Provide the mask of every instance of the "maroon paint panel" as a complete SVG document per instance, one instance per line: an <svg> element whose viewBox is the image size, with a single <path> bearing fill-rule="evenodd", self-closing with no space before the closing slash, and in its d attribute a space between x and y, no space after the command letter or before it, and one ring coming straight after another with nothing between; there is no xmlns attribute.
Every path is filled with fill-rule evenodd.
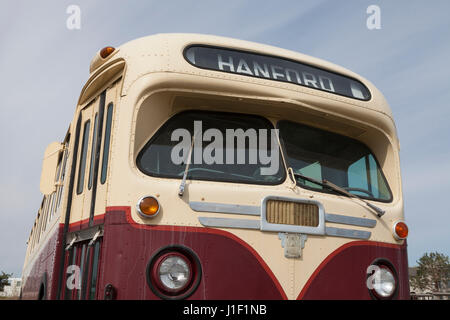
<svg viewBox="0 0 450 320"><path fill-rule="evenodd" d="M106 214L99 283L97 294L97 299L103 299L104 289L107 284L112 284L116 290L116 299L159 299L150 289L146 280L146 268L152 255L161 248L170 245L181 245L189 248L196 253L201 263L202 275L199 287L188 299L238 299L242 300L257 299L286 299L286 295L275 277L264 261L249 245L230 233L215 229L193 227L171 226L156 226L140 225L133 222L131 216L130 207L109 207Z"/></svg>
<svg viewBox="0 0 450 320"><path fill-rule="evenodd" d="M97 299L102 299L105 285L111 282L117 290L117 299L160 299L149 290L146 280L146 267L151 256L162 247L173 244L186 246L194 251L200 259L203 272L199 287L189 299L287 299L281 286L263 259L246 243L232 234L221 230L205 228L169 226L151 226L135 224L131 217L130 207L112 207L93 224L101 223L105 217L105 232L100 267L99 284L97 292ZM310 278L297 299L371 299L366 286L366 269L375 259L384 258L390 261L398 271L399 283L398 299L409 299L408 267L406 245L402 246L366 241L355 241L338 248L323 261ZM22 290L22 299L37 299L42 282L46 275L46 299L56 299L58 265L61 248L61 240L63 225L61 224L54 232L35 262Z"/></svg>
<svg viewBox="0 0 450 320"><path fill-rule="evenodd" d="M61 254L62 236L64 224L59 224L46 244L44 244L45 247L33 264L30 274L24 281L24 286L22 290L22 299L36 299L38 298L41 285L45 282L46 296L45 294L46 299L56 299L57 292L60 258ZM89 227L89 219L86 219L79 222L76 222L69 225L69 232L79 231L85 228ZM104 221L104 213L103 215L95 216L93 221L93 225L101 225Z"/></svg>
<svg viewBox="0 0 450 320"><path fill-rule="evenodd" d="M35 261L27 278L23 279L24 285L22 289L22 299L38 299L39 291L42 284L46 288L45 299L56 299L57 291L59 269L58 268L61 252L63 224L61 224L56 227L46 244L44 244L44 248L41 252L39 256Z"/></svg>
<svg viewBox="0 0 450 320"><path fill-rule="evenodd" d="M377 258L384 258L391 262L397 271L399 282L398 293L396 299L410 299L408 275L408 268L406 242L403 246L365 241L354 241L339 248L329 255L316 270L310 278L297 299L319 299L350 300L371 299L366 283L367 275L367 269Z"/></svg>
<svg viewBox="0 0 450 320"><path fill-rule="evenodd" d="M90 227L89 222L90 219L88 218L77 222L75 222L70 224L68 232L70 233L71 232L79 231L87 228ZM104 214L100 214L102 215L95 215L91 226L93 226L100 225L104 223Z"/></svg>

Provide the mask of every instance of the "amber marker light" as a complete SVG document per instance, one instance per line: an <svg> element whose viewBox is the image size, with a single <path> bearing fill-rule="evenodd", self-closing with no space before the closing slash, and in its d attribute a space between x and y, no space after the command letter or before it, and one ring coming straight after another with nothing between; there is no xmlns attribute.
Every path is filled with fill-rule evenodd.
<svg viewBox="0 0 450 320"><path fill-rule="evenodd" d="M151 196L147 196L140 199L137 204L137 210L140 215L145 218L152 218L156 216L157 216L160 211L160 207L159 203L155 197Z"/></svg>
<svg viewBox="0 0 450 320"><path fill-rule="evenodd" d="M402 240L407 238L408 234L408 229L407 224L402 221L398 221L400 222L396 222L393 227L394 235L397 240Z"/></svg>
<svg viewBox="0 0 450 320"><path fill-rule="evenodd" d="M102 49L101 48L100 54L101 58L105 59L115 51L115 48L113 47L108 46L106 47Z"/></svg>

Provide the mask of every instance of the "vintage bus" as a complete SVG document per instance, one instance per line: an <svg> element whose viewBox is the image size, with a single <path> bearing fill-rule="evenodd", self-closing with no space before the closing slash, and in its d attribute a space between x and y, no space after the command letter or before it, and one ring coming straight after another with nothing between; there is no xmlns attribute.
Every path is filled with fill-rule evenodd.
<svg viewBox="0 0 450 320"><path fill-rule="evenodd" d="M47 147L43 162L40 187L44 197L29 237L23 272L22 299L409 299L408 268L406 242L408 228L404 221L403 202L399 157L400 146L392 113L384 97L374 85L357 74L331 63L302 54L266 45L216 36L192 34L159 34L131 41L117 48L107 47L97 52L90 65L90 75L80 94L73 119L62 142L54 142Z"/></svg>

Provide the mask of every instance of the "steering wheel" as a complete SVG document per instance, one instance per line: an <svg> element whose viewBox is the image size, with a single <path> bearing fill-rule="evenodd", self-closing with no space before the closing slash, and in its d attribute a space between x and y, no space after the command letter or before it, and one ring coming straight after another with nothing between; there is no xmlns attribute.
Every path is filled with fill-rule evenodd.
<svg viewBox="0 0 450 320"><path fill-rule="evenodd" d="M360 188L344 187L342 188L345 189L345 190L351 192L349 191L354 191L361 192L365 193L371 197L375 198L374 197L374 196L372 192L368 190Z"/></svg>

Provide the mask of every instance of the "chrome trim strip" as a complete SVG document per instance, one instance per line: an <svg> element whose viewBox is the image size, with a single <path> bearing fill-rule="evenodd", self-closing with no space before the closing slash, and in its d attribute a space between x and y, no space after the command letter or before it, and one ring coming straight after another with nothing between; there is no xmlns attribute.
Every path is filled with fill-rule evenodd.
<svg viewBox="0 0 450 320"><path fill-rule="evenodd" d="M204 226L209 227L234 228L253 229L260 229L260 220L237 219L225 218L203 217L199 217L198 219L200 223Z"/></svg>
<svg viewBox="0 0 450 320"><path fill-rule="evenodd" d="M332 214L326 213L325 216L325 221L328 222L337 223L342 224L359 226L372 228L376 226L377 221L373 219L361 218L342 215Z"/></svg>
<svg viewBox="0 0 450 320"><path fill-rule="evenodd" d="M66 239L66 243L70 243L70 246L74 244L82 241L91 240L96 236L98 237L96 238L103 236L103 225L98 225L89 228L77 231L72 232L67 234ZM69 245L68 248L70 248Z"/></svg>
<svg viewBox="0 0 450 320"><path fill-rule="evenodd" d="M192 210L199 212L207 212L222 213L237 214L252 215L259 216L260 214L261 208L258 206L241 205L233 204L213 203L209 202L202 202L191 201L189 204Z"/></svg>
<svg viewBox="0 0 450 320"><path fill-rule="evenodd" d="M325 235L325 213L323 205L319 202L314 200L293 198L288 197L272 196L267 196L262 199L261 210L261 231L273 231L278 232L299 233L308 234ZM267 200L275 200L288 201L302 203L314 204L318 206L319 212L319 223L317 227L299 226L295 225L279 224L275 224L267 222L266 211Z"/></svg>
<svg viewBox="0 0 450 320"><path fill-rule="evenodd" d="M261 207L256 206L218 203L193 201L189 202L190 208L197 212L207 212L244 215L261 216L260 220L207 217L198 217L199 222L206 227L230 228L253 229L264 231L294 233L323 235L359 239L369 239L372 233L368 231L330 227L325 226L326 222L372 228L376 226L377 221L373 219L354 217L350 216L326 213L323 206L320 202L314 200L275 196L267 196L262 199ZM318 206L319 210L319 225L315 227L300 226L283 224L273 224L266 221L266 202L271 199L285 201L314 204Z"/></svg>
<svg viewBox="0 0 450 320"><path fill-rule="evenodd" d="M330 227L326 227L325 230L325 234L329 236L333 236L349 238L362 239L369 239L371 235L371 232L367 231L356 230L350 229L346 229Z"/></svg>

